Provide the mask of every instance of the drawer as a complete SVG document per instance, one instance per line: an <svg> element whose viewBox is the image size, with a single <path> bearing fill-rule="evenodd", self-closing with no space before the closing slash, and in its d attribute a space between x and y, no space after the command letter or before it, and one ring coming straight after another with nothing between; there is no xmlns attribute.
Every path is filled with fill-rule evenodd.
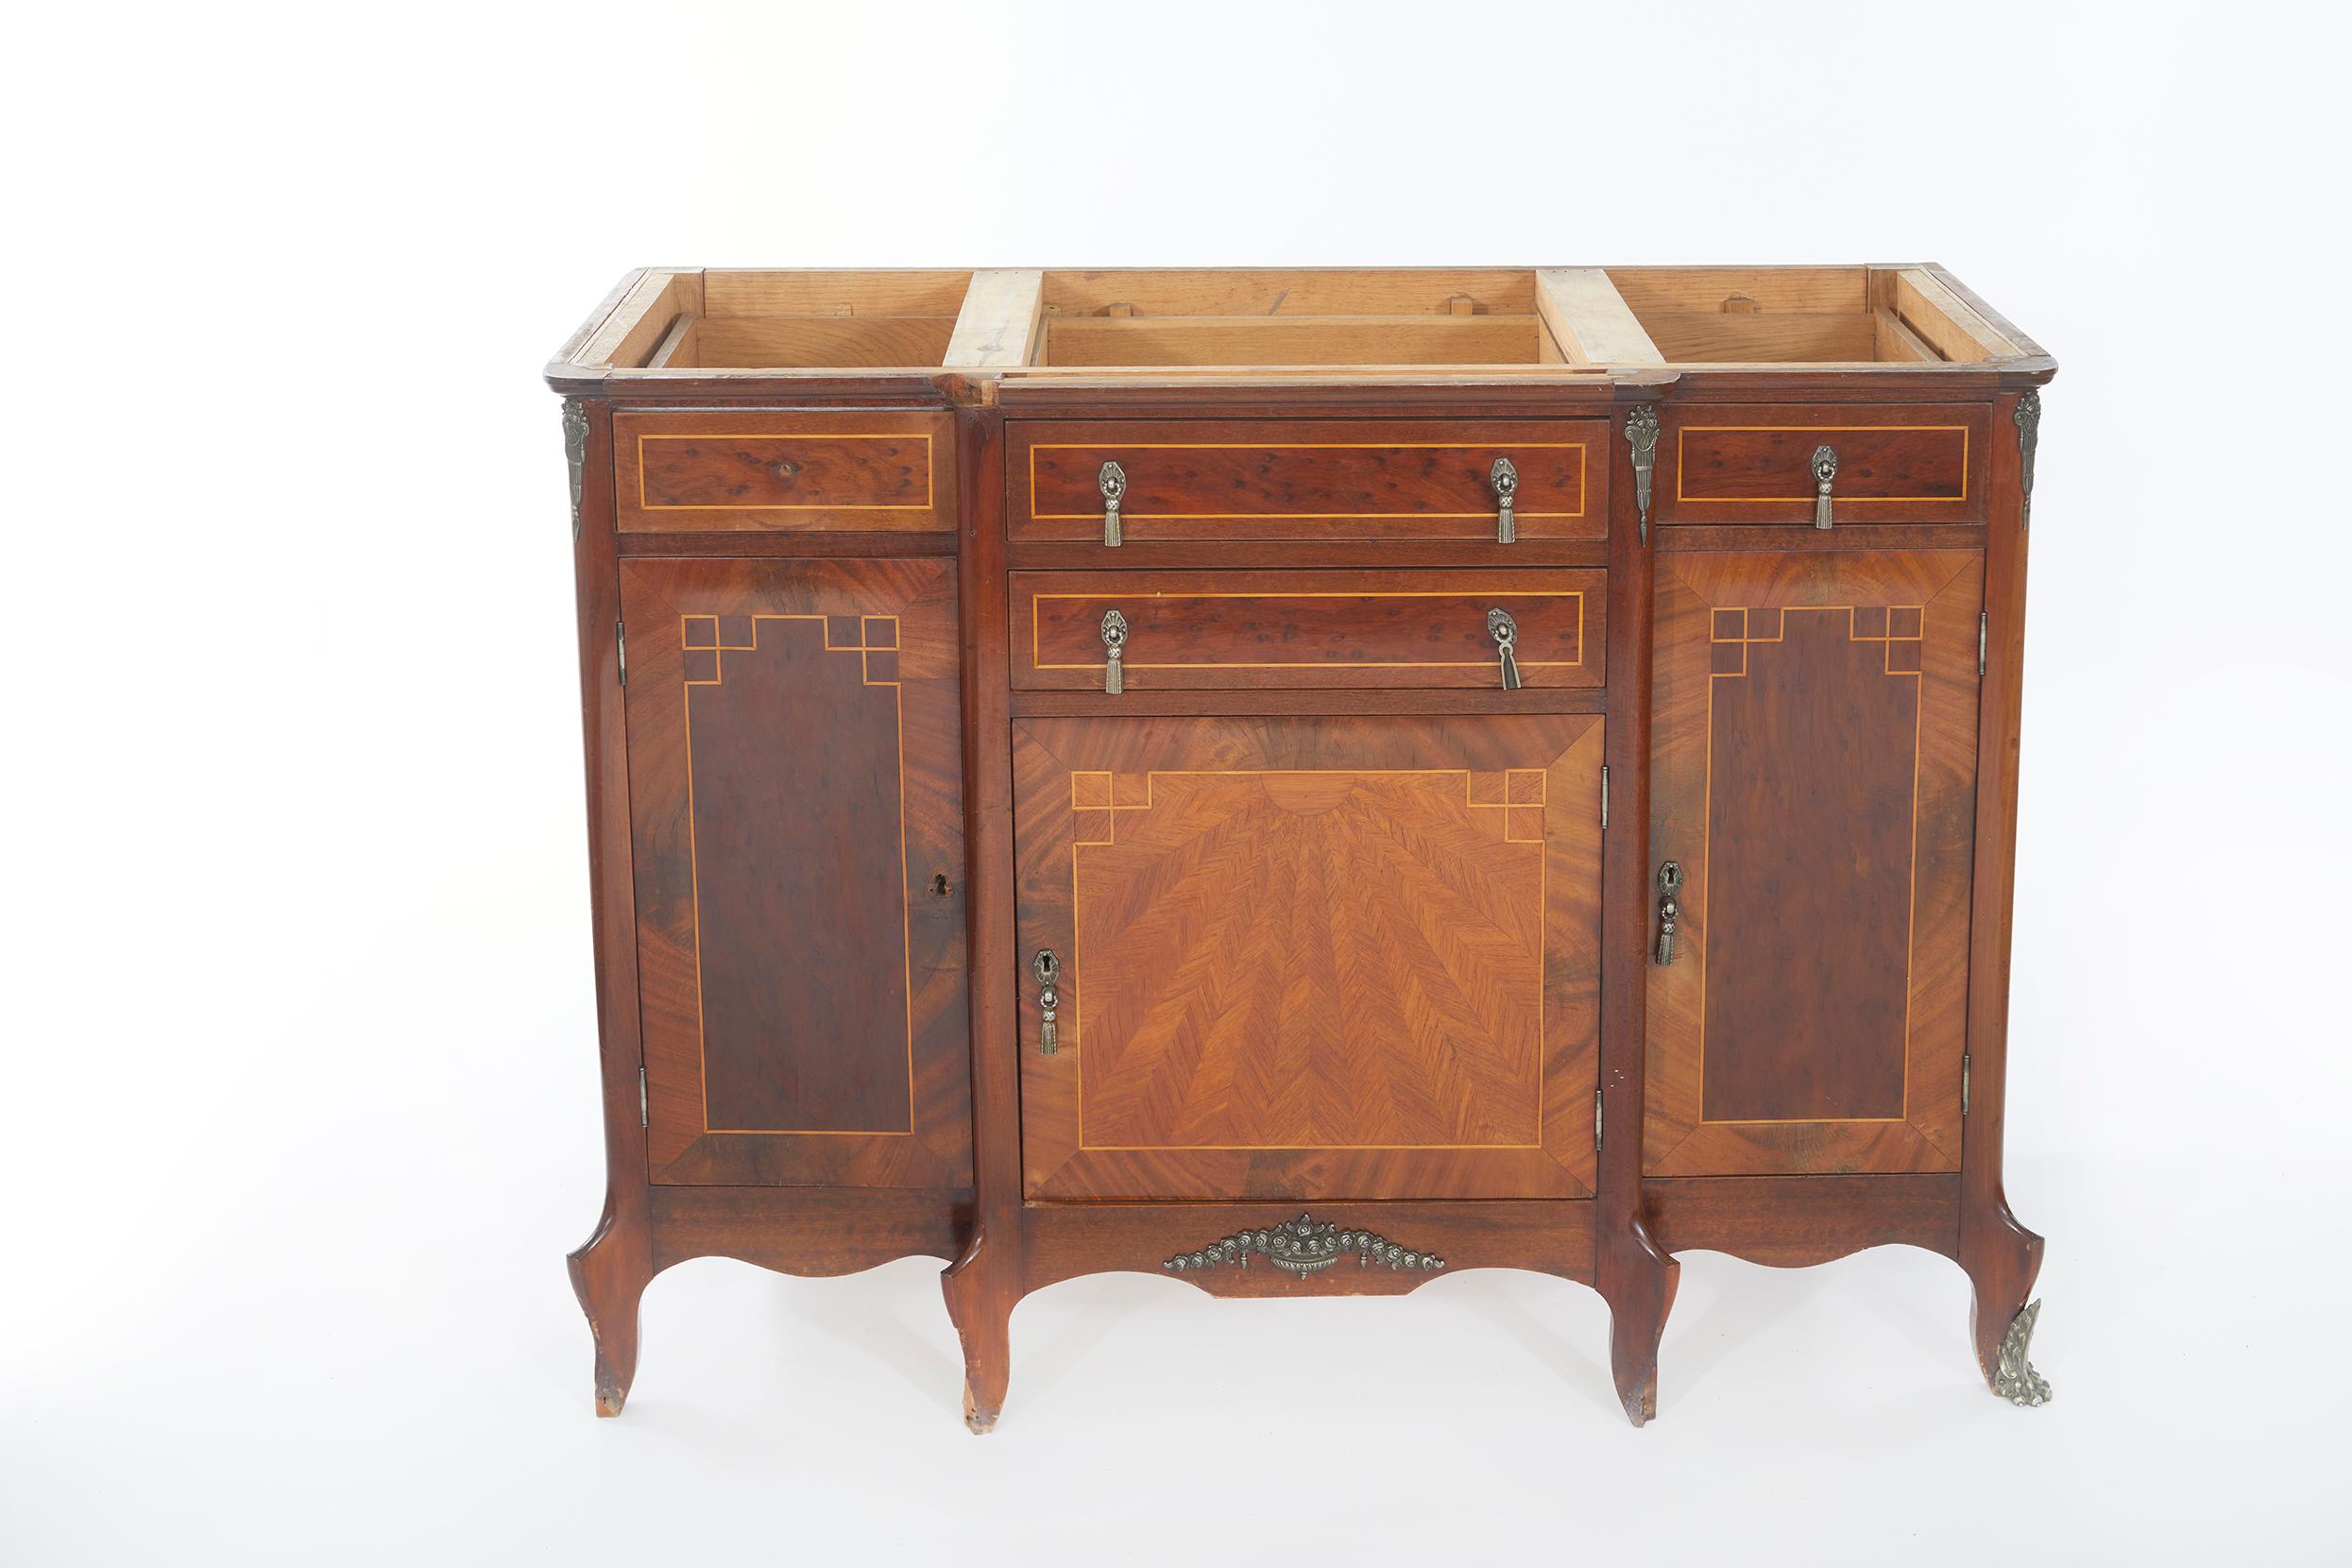
<svg viewBox="0 0 2352 1568"><path fill-rule="evenodd" d="M1605 573L1595 570L1444 570L1405 572L1312 571L1013 572L1011 684L1017 690L1103 690L1107 665L1102 622L1113 610L1123 619L1122 678L1127 690L1360 688L1500 688L1500 661L1488 619L1498 608L1511 617L1516 660L1525 688L1593 688L1604 683Z"/></svg>
<svg viewBox="0 0 2352 1568"><path fill-rule="evenodd" d="M1829 447L1837 457L1832 489L1832 526L1883 522L1983 523L1989 483L1990 411L1986 405L1700 405L1668 408L1659 457L1657 520L1662 523L1815 523L1816 492L1813 462L1816 448Z"/></svg>
<svg viewBox="0 0 2352 1568"><path fill-rule="evenodd" d="M613 420L618 527L632 533L737 530L953 531L956 522L954 450L948 415L931 412L787 412L715 410L616 412Z"/></svg>
<svg viewBox="0 0 2352 1568"><path fill-rule="evenodd" d="M1496 541L1498 506L1492 475L1499 459L1515 469L1514 524L1520 538L1602 538L1607 531L1608 424L1606 420L1423 421L1019 421L1008 428L1007 472L1008 532L1014 540L1103 541L1105 466L1116 463L1124 475L1121 527L1125 540L1235 539L1279 541L1437 539Z"/></svg>

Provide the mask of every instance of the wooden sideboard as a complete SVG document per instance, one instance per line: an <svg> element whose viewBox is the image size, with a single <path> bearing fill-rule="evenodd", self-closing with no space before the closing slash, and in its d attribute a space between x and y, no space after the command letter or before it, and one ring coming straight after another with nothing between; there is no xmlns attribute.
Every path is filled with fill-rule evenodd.
<svg viewBox="0 0 2352 1568"><path fill-rule="evenodd" d="M624 280L551 365L570 460L609 1187L601 1222L570 1269L595 1338L597 1409L617 1414L635 1372L640 1293L671 1263L716 1253L798 1274L840 1274L912 1254L941 1258L976 1431L997 1421L1010 1376L1008 1319L1024 1294L1082 1273L1145 1270L1225 1296L1401 1292L1462 1268L1521 1267L1590 1284L1609 1302L1617 1392L1637 1425L1655 1411L1657 1348L1687 1249L1799 1266L1897 1241L1951 1256L1972 1281L1977 1363L1992 1390L2023 1405L2049 1395L2026 1358L2042 1242L2011 1216L2002 1186L2003 1099L2026 549L2045 353L1940 267L639 272Z"/></svg>

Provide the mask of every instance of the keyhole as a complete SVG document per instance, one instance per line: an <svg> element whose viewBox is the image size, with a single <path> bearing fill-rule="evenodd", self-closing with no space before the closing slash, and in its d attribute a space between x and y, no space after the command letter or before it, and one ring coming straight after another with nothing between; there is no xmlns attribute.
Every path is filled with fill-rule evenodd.
<svg viewBox="0 0 2352 1568"><path fill-rule="evenodd" d="M938 874L932 878L930 890L934 896L945 897L949 895L951 890L949 881L946 874Z"/></svg>

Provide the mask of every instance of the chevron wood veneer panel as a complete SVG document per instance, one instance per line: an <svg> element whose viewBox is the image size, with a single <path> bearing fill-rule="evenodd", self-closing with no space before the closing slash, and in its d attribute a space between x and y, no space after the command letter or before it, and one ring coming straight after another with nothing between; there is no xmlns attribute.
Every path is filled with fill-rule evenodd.
<svg viewBox="0 0 2352 1568"><path fill-rule="evenodd" d="M1596 1017L1601 720L1589 714L1497 718L1031 719L1018 725L1014 749L1023 952L1050 946L1063 961L1061 1045L1047 1056L1025 1029L1024 1128L1030 1190L1034 1198L1572 1198L1591 1191Z"/></svg>

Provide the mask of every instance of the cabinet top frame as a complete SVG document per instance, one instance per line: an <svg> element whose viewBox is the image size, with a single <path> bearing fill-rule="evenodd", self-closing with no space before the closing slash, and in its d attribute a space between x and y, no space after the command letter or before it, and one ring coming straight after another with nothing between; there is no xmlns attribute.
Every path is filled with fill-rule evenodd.
<svg viewBox="0 0 2352 1568"><path fill-rule="evenodd" d="M771 382L810 392L927 393L957 401L992 401L999 385L1374 382L1586 384L1670 382L1691 373L2040 383L2056 369L2045 351L1936 264L1905 264L1813 266L865 270L641 269L627 276L547 366L558 390L628 396L738 390Z"/></svg>

